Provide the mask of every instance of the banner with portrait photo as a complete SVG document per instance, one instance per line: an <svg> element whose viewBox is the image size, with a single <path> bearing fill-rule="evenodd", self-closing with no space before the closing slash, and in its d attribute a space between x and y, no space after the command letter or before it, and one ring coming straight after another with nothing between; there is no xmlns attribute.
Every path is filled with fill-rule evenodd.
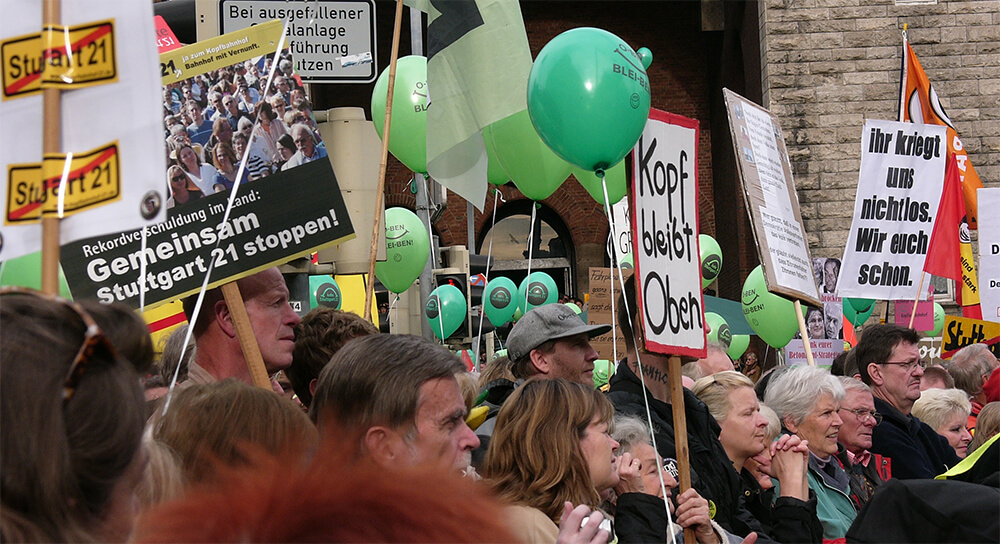
<svg viewBox="0 0 1000 544"><path fill-rule="evenodd" d="M139 308L142 289L147 308L198 291L211 265L211 288L354 237L354 231L335 176L317 131L303 90L294 86L294 78L284 78L282 85L265 85L270 67L288 58L288 50L276 51L283 31L280 22L274 21L164 53L159 60L163 77L164 153L168 161L164 179L167 192L167 221L142 230L128 231L69 244L62 249L63 266L74 297L97 298L104 302L118 301ZM232 207L227 220L223 221L231 201Z"/></svg>

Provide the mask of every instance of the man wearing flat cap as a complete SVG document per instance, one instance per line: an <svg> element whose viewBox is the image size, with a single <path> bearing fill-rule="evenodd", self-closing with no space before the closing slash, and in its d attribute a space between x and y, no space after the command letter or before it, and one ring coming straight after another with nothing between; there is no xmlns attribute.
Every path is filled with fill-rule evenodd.
<svg viewBox="0 0 1000 544"><path fill-rule="evenodd" d="M570 308L563 304L548 304L533 309L527 313L514 325L507 339L508 354L513 362L512 371L517 378L524 379L538 375L548 378L561 378L591 386L593 382L592 374L598 354L590 343L590 339L611 330L611 325L588 325Z"/></svg>

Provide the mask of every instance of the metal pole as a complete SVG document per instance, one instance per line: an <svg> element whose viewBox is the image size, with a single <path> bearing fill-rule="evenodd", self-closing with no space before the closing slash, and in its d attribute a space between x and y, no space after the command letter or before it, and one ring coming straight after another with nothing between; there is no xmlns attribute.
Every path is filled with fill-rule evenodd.
<svg viewBox="0 0 1000 544"><path fill-rule="evenodd" d="M422 223L426 225L430 223L430 205L426 177L422 174L416 173L413 182L416 188L416 212ZM432 269L436 267L437 255L432 243L432 250L429 254L427 264L419 277L420 306L415 310L422 314L430 296L432 280ZM422 12L411 7L409 11L410 18L411 54L418 55L423 54ZM421 327L421 336L428 339L434 339L430 326L426 319L420 319Z"/></svg>

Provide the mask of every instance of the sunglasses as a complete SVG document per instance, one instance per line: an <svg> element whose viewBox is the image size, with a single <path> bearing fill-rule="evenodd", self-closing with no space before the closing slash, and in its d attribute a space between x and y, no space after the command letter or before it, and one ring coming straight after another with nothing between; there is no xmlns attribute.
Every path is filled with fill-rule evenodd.
<svg viewBox="0 0 1000 544"><path fill-rule="evenodd" d="M58 296L46 294L29 288L14 286L0 287L0 296L15 295L32 296L46 301L64 305L75 313L86 327L84 337L80 347L72 361L63 383L63 401L64 405L73 396L86 369L88 363L97 348L102 347L117 360L117 351L90 315L83 307L76 303Z"/></svg>

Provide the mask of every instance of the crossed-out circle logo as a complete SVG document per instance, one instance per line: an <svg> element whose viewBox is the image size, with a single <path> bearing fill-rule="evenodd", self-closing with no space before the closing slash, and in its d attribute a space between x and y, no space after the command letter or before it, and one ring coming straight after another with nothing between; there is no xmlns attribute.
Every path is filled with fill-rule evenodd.
<svg viewBox="0 0 1000 544"><path fill-rule="evenodd" d="M548 289L542 282L533 282L529 284L527 292L527 299L529 303L535 306L541 305L548 299Z"/></svg>
<svg viewBox="0 0 1000 544"><path fill-rule="evenodd" d="M732 333L728 325L729 324L722 324L718 332L717 336L719 341L722 345L728 349L730 347L732 339Z"/></svg>
<svg viewBox="0 0 1000 544"><path fill-rule="evenodd" d="M702 264L702 275L706 278L715 278L720 273L722 259L720 255L712 254L707 256Z"/></svg>
<svg viewBox="0 0 1000 544"><path fill-rule="evenodd" d="M511 294L507 288L500 286L493 290L489 298L490 302L494 308L503 309L509 305L512 299Z"/></svg>
<svg viewBox="0 0 1000 544"><path fill-rule="evenodd" d="M323 283L317 288L316 295L316 300L318 305L335 309L340 307L341 301L341 293L338 287L331 283Z"/></svg>
<svg viewBox="0 0 1000 544"><path fill-rule="evenodd" d="M432 319L436 319L438 316L440 311L439 304L439 299L438 295L433 295L429 298L425 308L425 314L428 318Z"/></svg>

